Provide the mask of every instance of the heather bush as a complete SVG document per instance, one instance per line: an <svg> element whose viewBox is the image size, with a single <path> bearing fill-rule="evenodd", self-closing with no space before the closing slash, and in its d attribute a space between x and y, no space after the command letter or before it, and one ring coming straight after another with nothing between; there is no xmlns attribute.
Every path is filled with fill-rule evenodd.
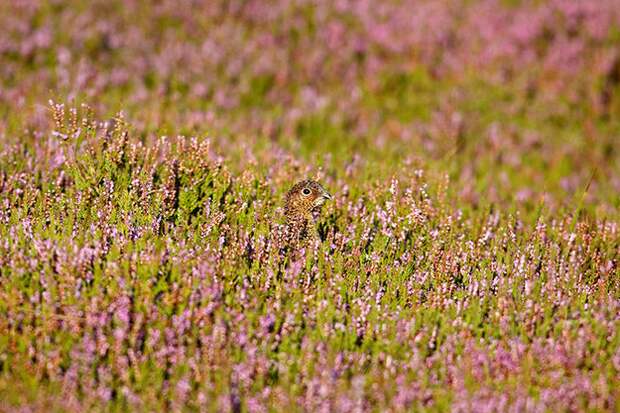
<svg viewBox="0 0 620 413"><path fill-rule="evenodd" d="M620 146L620 48L620 4L617 0L477 1L305 1L53 1L18 0L0 3L0 326L0 411L434 411L477 412L618 411L620 400ZM283 196L292 184L308 177L319 180L333 195L316 222L319 237L289 252L277 235L283 224Z"/></svg>

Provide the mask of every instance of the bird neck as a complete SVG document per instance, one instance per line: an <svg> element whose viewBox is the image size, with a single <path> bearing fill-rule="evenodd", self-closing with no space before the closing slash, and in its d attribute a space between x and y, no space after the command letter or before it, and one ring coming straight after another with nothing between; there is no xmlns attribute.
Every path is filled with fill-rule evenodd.
<svg viewBox="0 0 620 413"><path fill-rule="evenodd" d="M304 226L311 222L312 218L311 214L304 214L302 215L297 215L289 217L288 216L287 223L288 225L297 226Z"/></svg>

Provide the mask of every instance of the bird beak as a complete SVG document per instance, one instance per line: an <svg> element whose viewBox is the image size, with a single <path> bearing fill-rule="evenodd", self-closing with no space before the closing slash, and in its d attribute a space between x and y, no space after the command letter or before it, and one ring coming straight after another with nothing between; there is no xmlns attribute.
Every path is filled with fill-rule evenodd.
<svg viewBox="0 0 620 413"><path fill-rule="evenodd" d="M315 199L314 204L315 207L322 206L325 202L327 200L331 200L332 198L332 196L324 189L322 189L320 196Z"/></svg>

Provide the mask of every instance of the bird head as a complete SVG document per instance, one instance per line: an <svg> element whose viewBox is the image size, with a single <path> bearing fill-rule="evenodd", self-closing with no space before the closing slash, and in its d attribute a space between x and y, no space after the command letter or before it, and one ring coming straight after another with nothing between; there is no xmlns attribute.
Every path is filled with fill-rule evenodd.
<svg viewBox="0 0 620 413"><path fill-rule="evenodd" d="M304 180L294 185L288 192L285 199L285 215L289 221L308 218L311 214L313 210L317 210L328 200L332 199L331 195L317 182L312 180Z"/></svg>

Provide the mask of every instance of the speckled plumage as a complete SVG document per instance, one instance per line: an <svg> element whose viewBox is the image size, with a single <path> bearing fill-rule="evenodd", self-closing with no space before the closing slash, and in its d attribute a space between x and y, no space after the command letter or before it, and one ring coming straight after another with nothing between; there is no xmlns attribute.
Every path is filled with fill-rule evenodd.
<svg viewBox="0 0 620 413"><path fill-rule="evenodd" d="M291 241L295 242L303 240L308 237L312 237L316 236L316 230L313 226L313 218L312 213L319 210L326 200L331 199L331 195L317 182L312 180L304 180L294 185L286 194L284 207L288 234Z"/></svg>

